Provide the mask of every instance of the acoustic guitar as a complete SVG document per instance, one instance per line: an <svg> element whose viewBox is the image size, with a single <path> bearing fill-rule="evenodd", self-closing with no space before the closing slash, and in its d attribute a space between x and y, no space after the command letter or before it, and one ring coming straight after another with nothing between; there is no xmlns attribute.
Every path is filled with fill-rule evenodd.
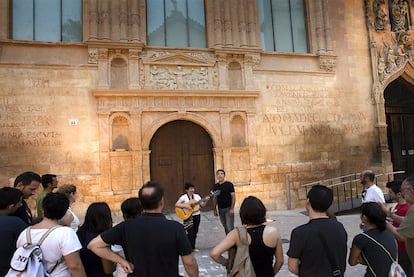
<svg viewBox="0 0 414 277"><path fill-rule="evenodd" d="M215 190L217 191L211 191L209 195L197 201L195 199L191 199L188 203L189 203L192 209L193 210L191 210L184 208L179 207L175 207L175 212L178 217L183 221L189 219L192 214L192 213L196 212L200 210L200 203L205 201L214 196L220 194L220 190Z"/></svg>

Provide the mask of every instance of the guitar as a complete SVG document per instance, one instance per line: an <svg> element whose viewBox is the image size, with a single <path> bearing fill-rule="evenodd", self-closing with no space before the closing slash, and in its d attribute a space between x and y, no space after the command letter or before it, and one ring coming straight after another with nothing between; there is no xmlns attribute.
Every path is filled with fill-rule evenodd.
<svg viewBox="0 0 414 277"><path fill-rule="evenodd" d="M191 210L184 208L179 207L175 207L175 212L178 217L182 220L187 220L191 216L193 212L196 212L200 210L200 203L205 201L216 195L218 195L220 194L220 190L215 190L217 191L211 191L209 195L197 201L195 199L191 199L188 203L189 203L192 209L193 210Z"/></svg>

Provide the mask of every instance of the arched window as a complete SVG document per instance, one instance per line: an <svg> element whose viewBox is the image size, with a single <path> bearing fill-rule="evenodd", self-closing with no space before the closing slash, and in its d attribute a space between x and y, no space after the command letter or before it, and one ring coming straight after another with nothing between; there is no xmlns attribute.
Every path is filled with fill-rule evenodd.
<svg viewBox="0 0 414 277"><path fill-rule="evenodd" d="M12 39L17 40L30 40L56 42L67 42L82 41L82 0L13 0L12 11Z"/></svg>
<svg viewBox="0 0 414 277"><path fill-rule="evenodd" d="M204 0L152 0L147 2L147 25L148 45L158 46L181 47L205 48L206 44L204 6Z"/></svg>
<svg viewBox="0 0 414 277"><path fill-rule="evenodd" d="M307 33L305 21L305 15L304 0L259 0L259 13L261 37L261 42L263 50L267 51L286 52L308 53L307 37Z"/></svg>

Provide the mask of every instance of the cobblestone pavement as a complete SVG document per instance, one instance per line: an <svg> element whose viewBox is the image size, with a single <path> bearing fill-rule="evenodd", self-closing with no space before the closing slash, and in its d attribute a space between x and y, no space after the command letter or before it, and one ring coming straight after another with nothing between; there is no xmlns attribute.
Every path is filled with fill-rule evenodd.
<svg viewBox="0 0 414 277"><path fill-rule="evenodd" d="M226 276L224 267L212 261L209 255L210 250L225 237L224 230L218 218L213 215L212 211L202 213L200 228L197 240L196 248L200 250L193 253L198 261L200 276L212 276L210 277ZM308 217L302 213L303 210L280 210L276 211L268 211L267 217L273 221L266 224L275 225L280 231L283 243L284 260L284 264L281 270L276 276L296 276L288 271L287 264L287 257L286 253L289 247L290 232L294 227L308 222ZM353 237L360 232L359 227L360 218L359 214L354 214L350 215L341 215L336 218L342 222L348 234L348 247L350 248ZM353 267L347 266L345 277L350 277L363 276L365 272L365 266L359 265ZM235 226L241 226L239 215L235 215ZM188 276L185 271L180 261L180 274L183 276ZM178 220L174 214L168 214L167 217Z"/></svg>

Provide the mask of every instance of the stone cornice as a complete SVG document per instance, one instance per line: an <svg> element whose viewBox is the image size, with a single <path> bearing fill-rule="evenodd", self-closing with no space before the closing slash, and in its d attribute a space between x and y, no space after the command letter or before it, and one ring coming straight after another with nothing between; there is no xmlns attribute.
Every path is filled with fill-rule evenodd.
<svg viewBox="0 0 414 277"><path fill-rule="evenodd" d="M149 96L154 97L161 97L165 96L174 97L187 97L191 96L206 97L225 97L256 98L260 95L260 91L253 90L249 91L243 90L185 90L153 90L149 89L135 90L129 90L103 89L95 89L91 91L94 97L138 97L142 96L147 97Z"/></svg>

